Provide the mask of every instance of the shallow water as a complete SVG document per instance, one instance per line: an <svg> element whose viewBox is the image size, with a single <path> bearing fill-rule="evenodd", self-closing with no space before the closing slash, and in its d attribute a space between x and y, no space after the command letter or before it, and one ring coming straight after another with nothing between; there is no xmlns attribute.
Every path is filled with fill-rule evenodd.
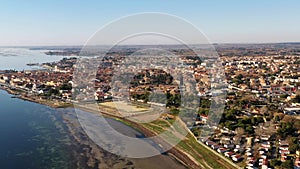
<svg viewBox="0 0 300 169"><path fill-rule="evenodd" d="M25 64L40 63L51 62L58 61L63 58L69 56L53 56L47 55L45 54L46 50L30 50L27 48L8 48L0 47L0 70L8 70L12 69L13 70L28 70L37 69L41 67L35 66L28 66Z"/></svg>
<svg viewBox="0 0 300 169"><path fill-rule="evenodd" d="M67 131L63 128L63 124L58 119L55 114L55 111L45 106L13 98L3 90L0 90L0 166L5 169L39 168L72 168L72 164L70 162L71 156L68 136L66 135Z"/></svg>

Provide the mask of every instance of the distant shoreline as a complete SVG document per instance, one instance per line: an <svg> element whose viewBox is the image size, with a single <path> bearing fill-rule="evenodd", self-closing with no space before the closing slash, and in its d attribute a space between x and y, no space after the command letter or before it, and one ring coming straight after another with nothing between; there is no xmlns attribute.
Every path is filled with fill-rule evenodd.
<svg viewBox="0 0 300 169"><path fill-rule="evenodd" d="M53 50L69 48L80 48L84 47L84 44L68 44L62 45L64 44L58 45L29 45L23 44L25 45L4 45L0 46L0 48L28 48L31 50ZM300 46L300 42L298 41L281 41L279 42L211 42L212 45L256 45L275 44L299 44ZM123 46L141 46L143 45L133 44L128 44L126 45ZM107 47L113 45L104 44L102 45L96 45L98 46ZM163 45L168 46L173 45L175 44L157 44L159 45ZM199 45L197 44L188 44L191 45Z"/></svg>

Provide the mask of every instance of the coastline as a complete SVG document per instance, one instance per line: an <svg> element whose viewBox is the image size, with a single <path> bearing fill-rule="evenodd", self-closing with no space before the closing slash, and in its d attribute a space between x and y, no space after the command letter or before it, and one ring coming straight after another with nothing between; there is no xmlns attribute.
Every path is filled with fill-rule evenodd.
<svg viewBox="0 0 300 169"><path fill-rule="evenodd" d="M76 108L92 113L98 114L100 113L105 117L112 118L121 122L126 125L135 129L140 132L145 136L147 137L151 137L156 136L156 133L135 122L129 120L125 118L117 116L118 115L109 114L102 111L96 111L93 109L85 107L77 106ZM199 167L201 168L196 161L190 158L187 154L176 147L174 147L166 152L169 156L173 157L176 161L180 163L184 166L188 168L195 169L199 169ZM160 144L160 145L164 146L168 145L168 143L161 139L155 139L157 140L153 140L156 144Z"/></svg>
<svg viewBox="0 0 300 169"><path fill-rule="evenodd" d="M31 96L28 96L23 92L19 90L15 90L5 86L0 85L0 90L3 90L13 95L15 95L11 97L24 100L26 101L33 102L51 107L52 108L75 108L73 104L72 103L57 101L47 100ZM149 137L155 136L157 134L143 126L137 123L131 121L125 118L115 115L93 110L86 107L81 107L79 108L90 113L94 113L98 114L100 113L105 117L114 119L142 133L144 136ZM175 160L183 166L187 168L197 169L202 167L194 160L189 157L186 153L175 147L174 147L167 152L166 153L167 155ZM155 140L156 144L164 145L169 144L162 140Z"/></svg>
<svg viewBox="0 0 300 169"><path fill-rule="evenodd" d="M11 97L21 99L27 101L33 102L41 104L48 106L52 108L62 108L73 107L72 104L73 103L57 101L47 100L32 96L28 96L21 91L11 89L11 88L4 86L0 84L0 90L3 90L10 94L15 95Z"/></svg>

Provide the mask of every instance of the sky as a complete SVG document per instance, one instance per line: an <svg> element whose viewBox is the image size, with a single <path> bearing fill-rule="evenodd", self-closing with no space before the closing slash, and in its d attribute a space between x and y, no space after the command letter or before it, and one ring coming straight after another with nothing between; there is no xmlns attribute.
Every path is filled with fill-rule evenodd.
<svg viewBox="0 0 300 169"><path fill-rule="evenodd" d="M95 32L108 23L121 17L137 13L148 12L161 12L181 17L190 22L203 32L211 43L253 43L300 42L300 1L296 0L193 0L186 1L172 0L109 0L111 1L92 0L0 0L0 46L55 45L83 45Z"/></svg>

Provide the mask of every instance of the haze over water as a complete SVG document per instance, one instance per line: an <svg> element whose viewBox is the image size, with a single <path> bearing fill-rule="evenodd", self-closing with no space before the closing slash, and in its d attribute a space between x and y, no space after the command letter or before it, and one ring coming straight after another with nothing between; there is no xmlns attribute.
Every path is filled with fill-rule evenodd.
<svg viewBox="0 0 300 169"><path fill-rule="evenodd" d="M0 70L11 70L9 69L17 70L27 70L36 69L39 67L35 66L28 66L25 64L39 63L39 64L47 62L52 62L57 61L63 58L69 56L61 56L47 55L44 53L48 50L31 50L28 48L10 48L0 47Z"/></svg>

